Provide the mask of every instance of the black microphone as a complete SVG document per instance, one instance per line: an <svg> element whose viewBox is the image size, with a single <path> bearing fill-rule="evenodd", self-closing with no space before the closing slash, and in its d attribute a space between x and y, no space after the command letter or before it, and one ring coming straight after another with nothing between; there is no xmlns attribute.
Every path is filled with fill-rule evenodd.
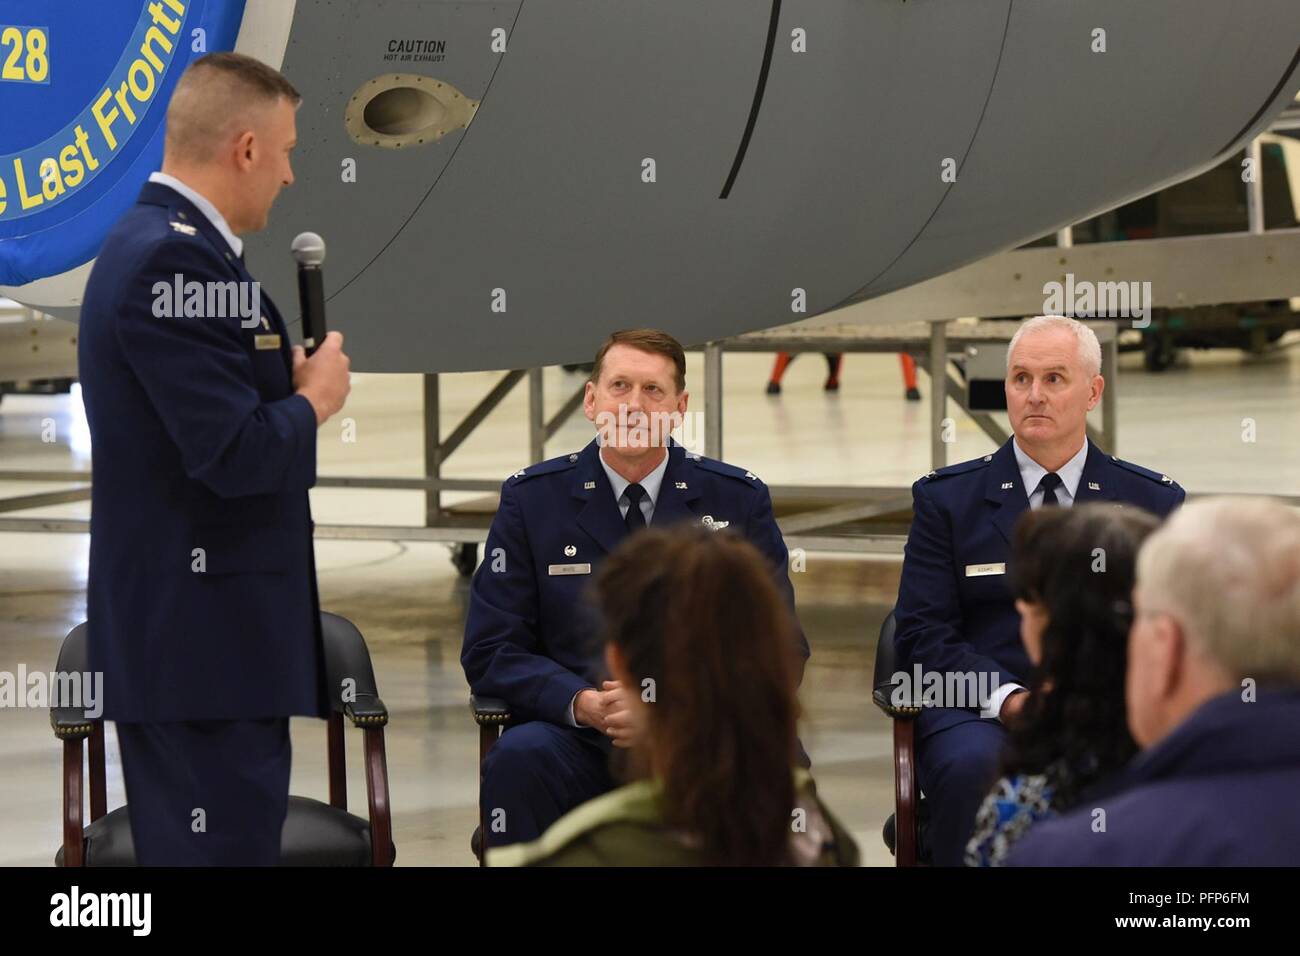
<svg viewBox="0 0 1300 956"><path fill-rule="evenodd" d="M305 355L311 356L323 341L326 335L325 307L321 266L325 256L325 243L319 235L311 232L305 232L298 235L291 244L291 252L298 264L298 283Z"/></svg>

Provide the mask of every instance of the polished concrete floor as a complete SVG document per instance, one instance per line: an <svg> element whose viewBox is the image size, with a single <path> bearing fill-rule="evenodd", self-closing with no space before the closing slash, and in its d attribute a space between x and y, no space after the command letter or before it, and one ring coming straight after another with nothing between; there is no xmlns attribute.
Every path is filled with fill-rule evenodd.
<svg viewBox="0 0 1300 956"><path fill-rule="evenodd" d="M475 823L477 742L458 658L467 592L443 544L320 539L316 546L323 607L353 619L370 643L380 690L390 712L387 746L399 864L472 865L467 839ZM1300 493L1300 349L1292 347L1257 360L1226 351L1193 354L1182 367L1157 376L1143 372L1135 355L1121 360L1119 455L1170 473L1192 492ZM773 483L903 485L930 469L926 405L904 402L896 358L851 354L838 395L820 390L826 363L812 355L793 363L781 397L762 394L771 356L735 355L726 357L726 457ZM802 737L813 759L821 794L858 837L866 864L889 864L878 830L892 805L890 726L869 701L875 633L897 590L898 560L813 553L804 572L793 575L801 619L814 651L803 686ZM85 614L86 535L0 532L0 671L51 669L61 637ZM0 708L0 864L47 865L60 841L60 751L43 710ZM418 475L422 467L419 377L357 374L345 416L353 419L355 441L343 441L343 422L325 425L319 442L322 475ZM75 391L71 397L8 396L0 405L0 468L80 469L89 465L88 439ZM520 386L447 463L451 476L502 478L528 463L524 388ZM317 522L419 525L423 517L423 494L416 492L324 489L311 493ZM324 724L295 720L293 792L326 798ZM443 428L446 433L496 379L488 372L443 377ZM959 419L951 462L988 453L993 445L973 424ZM364 813L365 795L358 733L348 737L350 806ZM548 443L547 456L578 449L590 438L590 426L579 415ZM549 407L556 406L580 378L551 368L545 376ZM110 731L109 807L124 801L120 770ZM29 516L85 517L89 505L72 503L22 513ZM0 493L8 496L54 490L56 484L3 482ZM692 354L687 378L698 387L701 359ZM1244 420L1253 421L1254 441L1243 440Z"/></svg>

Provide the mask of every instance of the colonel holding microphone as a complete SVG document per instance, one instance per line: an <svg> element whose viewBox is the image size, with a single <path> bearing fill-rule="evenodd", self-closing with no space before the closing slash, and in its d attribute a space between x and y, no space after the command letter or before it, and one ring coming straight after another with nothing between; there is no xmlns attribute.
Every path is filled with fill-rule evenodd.
<svg viewBox="0 0 1300 956"><path fill-rule="evenodd" d="M290 164L299 94L280 73L252 58L218 52L195 61L181 77L168 108L163 168L143 188L137 202L108 234L87 285L79 339L80 378L92 442L94 472L87 610L90 668L104 674L105 717L116 722L137 861L143 865L273 865L279 861L290 769L289 716L327 716L308 490L316 480L316 428L341 409L349 390L349 364L339 333L328 333L311 356L291 344L282 316L245 268L239 234L261 230L280 188L294 183Z"/></svg>

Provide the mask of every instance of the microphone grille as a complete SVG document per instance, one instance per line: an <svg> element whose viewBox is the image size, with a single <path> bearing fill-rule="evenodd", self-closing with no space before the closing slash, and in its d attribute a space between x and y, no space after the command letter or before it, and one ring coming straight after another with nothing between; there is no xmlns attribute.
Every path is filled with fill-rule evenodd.
<svg viewBox="0 0 1300 956"><path fill-rule="evenodd" d="M299 264L307 266L319 266L324 260L326 251L324 241L318 234L311 232L303 232L292 241L291 248L292 255Z"/></svg>

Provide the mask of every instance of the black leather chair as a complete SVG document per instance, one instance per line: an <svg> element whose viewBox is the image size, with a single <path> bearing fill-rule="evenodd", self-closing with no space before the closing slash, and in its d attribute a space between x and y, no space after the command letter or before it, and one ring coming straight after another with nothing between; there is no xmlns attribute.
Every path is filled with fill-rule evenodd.
<svg viewBox="0 0 1300 956"><path fill-rule="evenodd" d="M470 695L470 709L479 728L479 757L480 773L483 762L510 720L511 716L507 703L503 700L487 697ZM471 850L479 860L480 866L485 865L485 859L482 849L482 839L487 823L482 812L482 802L480 798L479 803L479 824L471 836Z"/></svg>
<svg viewBox="0 0 1300 956"><path fill-rule="evenodd" d="M377 692L370 657L362 635L352 623L336 614L321 612L327 677L332 697L332 711L328 721L329 804L301 796L290 796L282 837L282 866L391 866L395 860L384 737L388 713ZM88 719L80 709L53 708L50 720L56 736L63 742L63 845L54 857L58 866L134 866L136 862L126 805L107 813L103 719ZM343 716L363 732L369 815L368 821L347 812ZM56 668L57 672L87 672L86 623L75 626L63 641ZM89 739L90 823L83 827L83 749Z"/></svg>
<svg viewBox="0 0 1300 956"><path fill-rule="evenodd" d="M883 832L885 842L900 867L921 865L929 861L923 840L925 807L916 782L914 722L921 709L919 687L910 698L895 702L892 675L897 671L895 637L896 617L891 609L881 626L875 659L873 681L873 701L892 721L896 812L886 820Z"/></svg>

